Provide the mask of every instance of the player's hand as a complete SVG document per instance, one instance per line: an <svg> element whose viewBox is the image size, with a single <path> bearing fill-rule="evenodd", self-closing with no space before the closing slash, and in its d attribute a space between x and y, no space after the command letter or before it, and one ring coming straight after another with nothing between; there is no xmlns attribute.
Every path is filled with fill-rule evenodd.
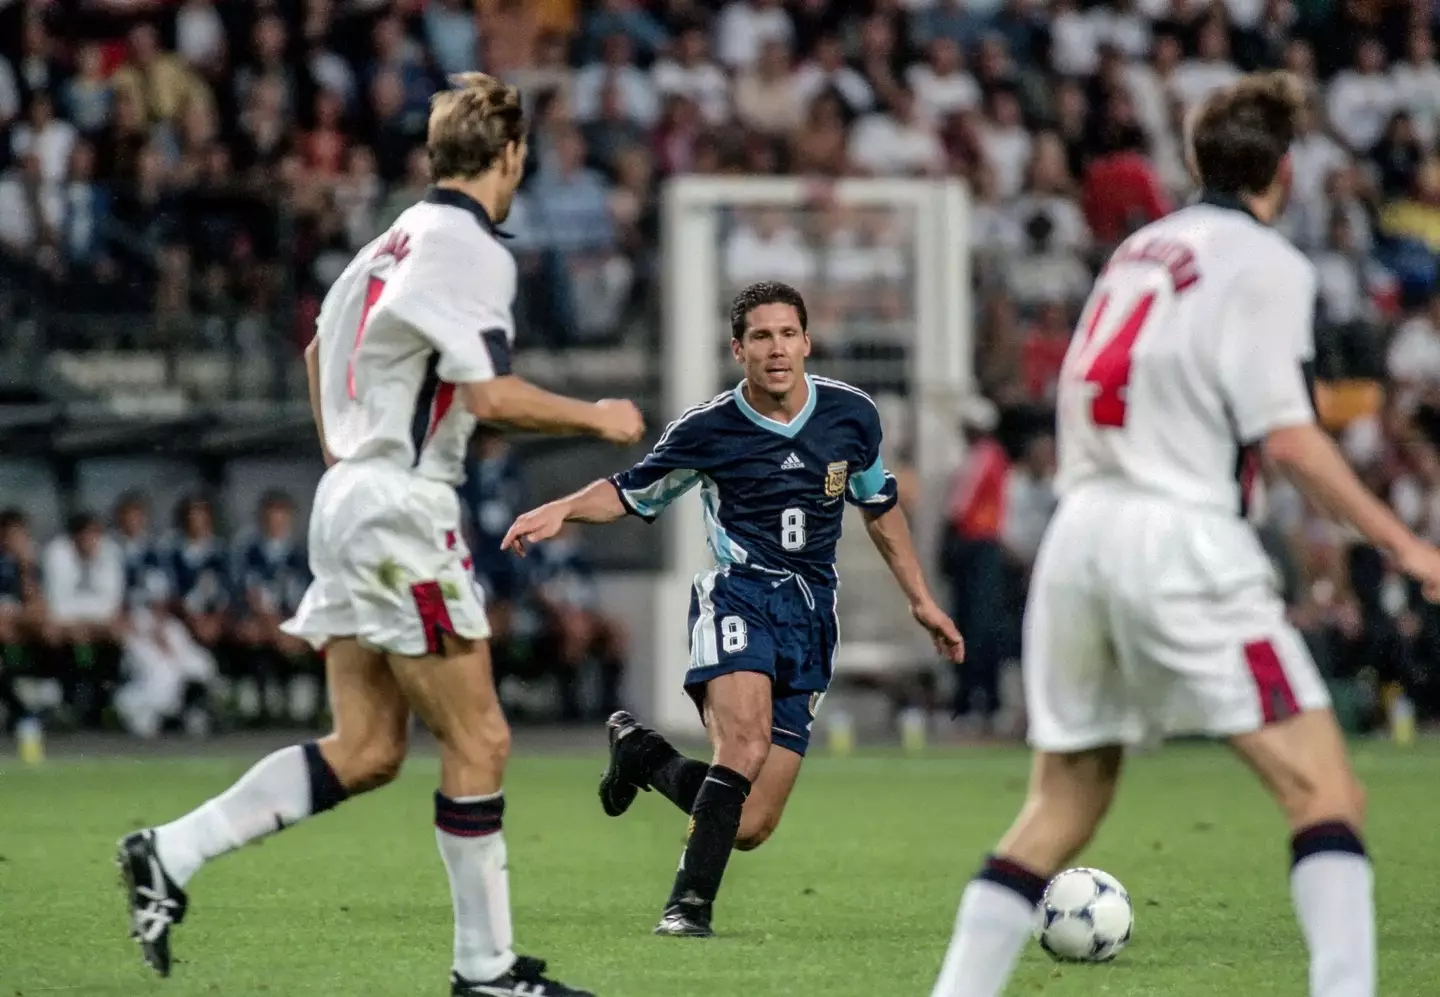
<svg viewBox="0 0 1440 997"><path fill-rule="evenodd" d="M566 522L566 509L560 503L550 503L519 516L506 533L500 546L501 551L512 550L518 557L525 557L528 545L550 539L558 534Z"/></svg>
<svg viewBox="0 0 1440 997"><path fill-rule="evenodd" d="M932 602L912 605L911 612L915 621L928 631L936 650L940 655L953 663L961 663L964 659L965 651L963 639L954 623L947 614Z"/></svg>
<svg viewBox="0 0 1440 997"><path fill-rule="evenodd" d="M1402 572L1419 583L1426 601L1440 602L1440 550L1417 539L1408 547L1399 553L1396 559L1397 565Z"/></svg>
<svg viewBox="0 0 1440 997"><path fill-rule="evenodd" d="M643 417L635 404L629 400L619 399L602 399L595 403L598 417L596 421L596 434L608 442L621 445L632 444L641 439L645 429Z"/></svg>

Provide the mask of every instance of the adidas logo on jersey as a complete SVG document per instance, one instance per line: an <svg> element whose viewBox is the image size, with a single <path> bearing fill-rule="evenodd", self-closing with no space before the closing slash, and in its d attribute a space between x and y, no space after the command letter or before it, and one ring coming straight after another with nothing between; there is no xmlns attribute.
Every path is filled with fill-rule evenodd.
<svg viewBox="0 0 1440 997"><path fill-rule="evenodd" d="M805 466L795 453L791 452L781 464L781 470L803 470Z"/></svg>

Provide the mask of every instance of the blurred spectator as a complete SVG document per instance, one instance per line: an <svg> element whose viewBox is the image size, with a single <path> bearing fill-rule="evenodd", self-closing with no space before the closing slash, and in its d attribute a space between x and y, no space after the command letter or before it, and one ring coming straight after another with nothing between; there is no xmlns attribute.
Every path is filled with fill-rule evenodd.
<svg viewBox="0 0 1440 997"><path fill-rule="evenodd" d="M1023 185L1025 170L1030 159L1033 139L1024 125L1020 103L1015 91L1001 88L991 93L987 101L986 118L980 129L980 141L988 163L995 172L1001 196L1007 198L1015 196Z"/></svg>
<svg viewBox="0 0 1440 997"><path fill-rule="evenodd" d="M1145 137L1136 126L1118 126L1107 137L1104 151L1093 159L1086 169L1082 197L1084 219L1100 245L1110 247L1116 245L1132 232L1169 212L1172 205L1153 167L1145 155Z"/></svg>
<svg viewBox="0 0 1440 997"><path fill-rule="evenodd" d="M620 707L619 695L626 651L624 637L617 623L601 612L592 568L583 554L574 525L569 523L555 538L535 548L534 594L545 623L545 637L536 659L549 664L558 678L562 719L573 720L603 718ZM593 691L586 690L585 685L594 685Z"/></svg>
<svg viewBox="0 0 1440 997"><path fill-rule="evenodd" d="M944 150L933 124L921 114L914 93L905 88L896 86L891 94L887 110L869 115L857 122L851 133L847 147L848 157L852 166L860 171L878 176L897 175L932 175L941 172L945 159Z"/></svg>
<svg viewBox="0 0 1440 997"><path fill-rule="evenodd" d="M1193 108L1211 92L1232 82L1240 76L1239 70L1229 59L1229 40L1223 20L1210 19L1199 29L1196 58L1183 60L1174 70L1170 88L1186 109Z"/></svg>
<svg viewBox="0 0 1440 997"><path fill-rule="evenodd" d="M438 69L447 76L480 68L477 56L477 20L474 4L465 0L437 0L424 6L423 15L426 38Z"/></svg>
<svg viewBox="0 0 1440 997"><path fill-rule="evenodd" d="M143 495L131 492L121 496L115 508L115 525L124 569L126 602L130 606L146 605L157 599L169 599L172 589L163 554L151 531L149 506Z"/></svg>
<svg viewBox="0 0 1440 997"><path fill-rule="evenodd" d="M93 515L83 512L71 518L65 533L52 540L44 550L42 574L46 605L60 640L72 646L72 659L62 680L67 702L88 725L97 725L119 674L119 642L124 634L125 565L117 544L106 536L101 521Z"/></svg>
<svg viewBox="0 0 1440 997"><path fill-rule="evenodd" d="M1418 140L1428 147L1432 147L1437 137L1437 126L1440 122L1440 66L1436 66L1434 41L1429 26L1412 27L1407 36L1405 58L1393 64L1390 73L1395 99L1399 108L1407 112L1414 126Z"/></svg>
<svg viewBox="0 0 1440 997"><path fill-rule="evenodd" d="M970 51L976 48L989 24L987 15L993 11L994 3L971 3L964 0L924 0L911 3L911 41L918 47L930 46L937 39L948 39L963 51Z"/></svg>
<svg viewBox="0 0 1440 997"><path fill-rule="evenodd" d="M224 24L212 0L184 0L176 14L175 33L177 54L192 66L203 71L204 66L223 59L227 49Z"/></svg>
<svg viewBox="0 0 1440 997"><path fill-rule="evenodd" d="M66 117L82 134L93 135L102 130L112 113L114 94L110 81L106 78L102 62L103 56L99 46L92 43L80 47L77 62L77 72L66 81L61 92L61 103ZM0 113L0 123L4 114Z"/></svg>
<svg viewBox="0 0 1440 997"><path fill-rule="evenodd" d="M50 185L64 182L77 135L76 129L68 122L55 118L53 104L49 93L42 92L32 95L29 107L28 121L13 128L12 143L14 155L19 159L33 154L38 161L41 179Z"/></svg>
<svg viewBox="0 0 1440 997"><path fill-rule="evenodd" d="M213 723L209 708L210 686L219 678L214 657L172 613L163 596L149 595L130 613L130 624L124 637L122 667L124 681L114 695L115 711L128 732L140 737L153 738L170 722L182 727L194 737L209 733Z"/></svg>
<svg viewBox="0 0 1440 997"><path fill-rule="evenodd" d="M832 33L818 38L811 58L804 63L795 74L796 93L802 103L812 107L815 100L827 92L833 92L839 96L850 115L868 112L874 104L875 93L863 75L847 64L841 39Z"/></svg>
<svg viewBox="0 0 1440 997"><path fill-rule="evenodd" d="M736 118L747 127L763 134L777 134L794 132L804 120L805 106L797 77L791 66L791 59L787 44L778 40L768 40L762 44L760 54L754 65L740 72L735 83L734 96Z"/></svg>
<svg viewBox="0 0 1440 997"><path fill-rule="evenodd" d="M632 62L632 45L627 35L614 33L604 39L602 46L602 60L584 67L574 77L571 106L576 122L587 122L600 118L605 92L613 87L624 115L638 125L651 126L658 118L659 104L656 89L649 76Z"/></svg>
<svg viewBox="0 0 1440 997"><path fill-rule="evenodd" d="M1395 80L1385 73L1385 50L1379 41L1373 38L1365 38L1357 45L1354 68L1339 72L1328 88L1328 113L1331 126L1339 137L1353 152L1366 153L1378 142L1387 123L1399 104L1399 92Z"/></svg>
<svg viewBox="0 0 1440 997"><path fill-rule="evenodd" d="M134 101L144 116L157 121L172 121L179 117L189 101L209 101L211 96L207 87L185 64L179 57L161 50L158 33L152 25L142 23L132 29L129 35L129 59L111 78L118 96Z"/></svg>
<svg viewBox="0 0 1440 997"><path fill-rule="evenodd" d="M582 35L582 48L587 56L593 56L600 40L616 33L627 37L643 60L649 61L666 48L669 39L664 27L635 0L601 0L586 21Z"/></svg>
<svg viewBox="0 0 1440 997"><path fill-rule="evenodd" d="M737 289L759 279L776 279L788 283L804 292L815 278L816 264L814 254L799 229L794 226L785 212L777 210L759 210L738 224L727 240L724 253L725 278L729 287Z"/></svg>
<svg viewBox="0 0 1440 997"><path fill-rule="evenodd" d="M1025 334L1020 353L1020 374L1026 399L1035 404L1048 407L1054 405L1063 361L1070 342L1071 324L1062 299L1042 302L1036 311L1036 318Z"/></svg>
<svg viewBox="0 0 1440 997"><path fill-rule="evenodd" d="M1390 376L1402 391L1422 394L1440 390L1440 293L1431 297L1426 310L1416 313L1399 327L1390 346L1387 363Z"/></svg>
<svg viewBox="0 0 1440 997"><path fill-rule="evenodd" d="M793 39L794 29L790 17L779 0L731 0L722 10L716 24L716 54L721 63L734 70L749 67L758 60L764 43L768 41L781 42L788 49Z"/></svg>
<svg viewBox="0 0 1440 997"><path fill-rule="evenodd" d="M982 723L988 723L999 708L999 674L1006 633L1004 551L1001 543L1010 461L994 434L999 418L994 405L978 397L967 406L961 421L968 450L964 462L956 473L947 502L945 547L942 552L942 575L950 581L955 597L954 617L966 638L966 661L960 665L954 712L958 716L977 715Z"/></svg>
<svg viewBox="0 0 1440 997"><path fill-rule="evenodd" d="M723 70L711 59L708 38L703 29L692 25L682 32L676 41L674 58L663 58L655 64L652 73L655 90L661 98L677 95L692 101L701 111L706 122L713 125L724 123L730 117L729 81Z"/></svg>
<svg viewBox="0 0 1440 997"><path fill-rule="evenodd" d="M232 589L229 557L215 534L212 509L207 499L191 495L180 502L175 513L175 533L168 545L168 570L173 583L180 616L203 646L213 649L220 643L225 633L225 613L231 606Z"/></svg>
<svg viewBox="0 0 1440 997"><path fill-rule="evenodd" d="M973 77L965 70L962 50L953 39L941 36L928 45L926 62L913 64L906 73L906 82L915 95L923 112L937 122L955 111L972 109L980 104L981 93Z"/></svg>
<svg viewBox="0 0 1440 997"><path fill-rule="evenodd" d="M263 718L314 723L321 707L320 687L311 648L303 641L280 630L280 624L295 614L311 580L305 549L295 536L294 503L285 493L271 492L261 498L256 531L239 542L231 575L237 585L237 617L233 629L236 642L249 656L248 674L239 677L241 703L259 703Z"/></svg>

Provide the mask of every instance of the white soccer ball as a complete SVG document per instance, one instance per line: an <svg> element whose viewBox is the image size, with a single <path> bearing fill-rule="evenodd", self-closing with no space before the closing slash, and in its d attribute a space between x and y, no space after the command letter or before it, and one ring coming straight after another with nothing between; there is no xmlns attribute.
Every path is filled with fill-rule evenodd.
<svg viewBox="0 0 1440 997"><path fill-rule="evenodd" d="M1035 938L1052 957L1060 961L1100 963L1113 959L1130 941L1133 925L1133 908L1127 891L1115 877L1101 870L1090 868L1073 868L1059 873L1048 884L1037 911Z"/></svg>

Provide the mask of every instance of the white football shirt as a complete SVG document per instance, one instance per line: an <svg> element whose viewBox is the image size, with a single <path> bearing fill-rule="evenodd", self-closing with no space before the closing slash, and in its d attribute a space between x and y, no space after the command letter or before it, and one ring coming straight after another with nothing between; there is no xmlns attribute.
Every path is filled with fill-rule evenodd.
<svg viewBox="0 0 1440 997"><path fill-rule="evenodd" d="M454 190L431 188L423 201L404 211L388 231L361 250L326 295L317 324L323 429L328 449L339 461L381 459L427 478L459 484L464 479L463 461L476 420L457 396L456 386L509 374L514 334L512 307L517 282L514 259L498 240L494 225L479 202Z"/></svg>
<svg viewBox="0 0 1440 997"><path fill-rule="evenodd" d="M1238 207L1216 201L1182 209L1139 230L1118 248L1095 283L1064 361L1057 406L1059 465L1057 487L1062 494L1096 478L1116 480L1190 504L1234 511L1243 509L1240 475L1245 448L1279 428L1313 422L1314 415L1303 365L1313 359L1312 319L1316 289L1315 268L1288 241Z"/></svg>

